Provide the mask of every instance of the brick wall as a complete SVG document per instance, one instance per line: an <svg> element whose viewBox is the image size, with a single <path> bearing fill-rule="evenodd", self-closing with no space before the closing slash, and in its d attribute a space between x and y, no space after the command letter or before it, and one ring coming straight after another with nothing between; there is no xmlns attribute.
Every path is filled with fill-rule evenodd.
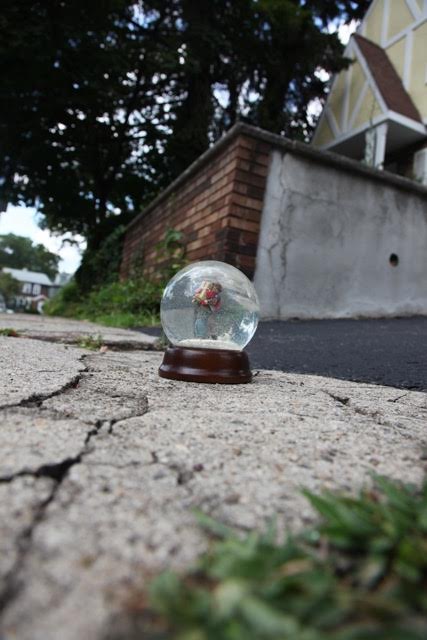
<svg viewBox="0 0 427 640"><path fill-rule="evenodd" d="M214 259L224 261L237 267L252 278L254 273L261 214L270 157L271 145L248 134L231 132L200 158L131 223L125 237L121 274L123 278L129 277L134 266L150 277L161 265L161 258L155 248L156 243L163 239L168 227L183 232L187 258L190 262L206 259Z"/></svg>
<svg viewBox="0 0 427 640"><path fill-rule="evenodd" d="M425 187L397 175L371 168L343 156L318 150L310 146L239 123L183 173L165 190L129 225L125 237L121 274L122 278L130 277L133 268L151 277L163 266L155 245L164 238L169 227L183 232L186 246L186 257L189 262L207 259L221 260L238 267L251 278L259 268L266 242L275 241L279 254L281 250L274 233L263 235L263 247L259 241L262 212L265 227L266 210L271 208L271 194L266 194L267 173L274 184L273 160L276 151L297 161L302 158L301 171L305 171L314 164L328 169L327 176L335 175L332 170L337 170L336 184L344 183L346 175L351 175L354 184L357 176L363 180L360 184L377 183L379 191L393 187L410 194L416 193L425 197ZM286 190L298 190L297 183L305 184L303 188L308 193L313 185L304 183L304 176L294 174ZM329 199L336 188L327 177L321 187L326 187ZM349 206L345 192L339 207ZM261 288L266 287L276 274L269 275ZM301 205L301 216L306 217L306 207Z"/></svg>

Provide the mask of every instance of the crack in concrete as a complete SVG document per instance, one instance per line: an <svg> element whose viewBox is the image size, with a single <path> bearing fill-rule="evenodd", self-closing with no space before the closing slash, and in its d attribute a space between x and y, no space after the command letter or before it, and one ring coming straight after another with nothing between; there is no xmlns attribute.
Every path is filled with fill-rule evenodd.
<svg viewBox="0 0 427 640"><path fill-rule="evenodd" d="M51 491L46 499L38 505L34 515L30 524L21 534L16 540L17 558L9 572L3 577L4 585L0 591L0 615L7 607L15 598L19 592L21 585L20 576L30 549L34 532L38 524L42 521L45 511L54 498L60 482L56 482L53 486Z"/></svg>
<svg viewBox="0 0 427 640"><path fill-rule="evenodd" d="M286 159L282 158L278 177L281 187L281 195L271 194L271 208L278 211L277 217L274 217L274 221L266 239L262 238L260 247L265 253L270 265L271 282L274 292L274 303L277 317L280 317L283 298L287 280L288 260L288 249L294 239L292 235L292 219L295 207L292 201L293 194L288 185L286 179Z"/></svg>
<svg viewBox="0 0 427 640"><path fill-rule="evenodd" d="M89 367L86 366L70 380L55 391L45 394L32 394L19 402L10 404L0 405L0 411L7 409L24 407L25 408L40 407L44 401L62 394L71 389L75 389L83 378L84 374L89 372ZM84 353L78 360L83 363L88 355Z"/></svg>
<svg viewBox="0 0 427 640"><path fill-rule="evenodd" d="M141 351L160 351L164 348L157 341L152 343L135 342L131 340L113 341L106 339L102 339L102 346L108 348L108 350L118 352ZM57 336L38 334L27 334L22 333L20 337L37 340L45 342L75 346L82 348L82 342L92 337L91 334L83 334L78 336L72 337Z"/></svg>
<svg viewBox="0 0 427 640"><path fill-rule="evenodd" d="M393 399L389 399L388 402L393 403L395 403L409 394L409 392L406 392Z"/></svg>
<svg viewBox="0 0 427 640"><path fill-rule="evenodd" d="M351 413L365 416L372 419L376 425L390 427L388 428L396 429L400 432L405 431L405 427L396 424L385 418L382 412L378 410L373 411L369 409L355 405L352 401L350 397L337 395L325 390L323 392L337 402L343 405L349 409ZM394 400L390 402L395 402L404 396L400 396ZM407 395L406 393L402 395Z"/></svg>
<svg viewBox="0 0 427 640"><path fill-rule="evenodd" d="M16 559L10 569L3 577L3 583L0 589L0 614L2 614L18 596L23 586L23 577L28 559L31 554L35 531L45 518L49 506L53 503L62 484L73 467L82 463L85 456L92 451L91 442L104 428L104 433L113 434L113 427L122 419L98 420L93 426L83 419L79 418L82 423L91 425L84 438L80 451L75 455L56 462L44 464L34 469L26 468L6 476L0 477L0 484L12 483L17 478L28 476L39 479L44 478L52 481L52 486L47 497L35 507L30 523L15 539ZM69 417L60 411L44 407L43 402L77 388L82 380L92 373L89 364L64 385L50 393L42 394L33 394L23 399L19 402L0 406L0 411L6 411L11 409L28 408L33 409L37 412L46 412L58 418L64 418ZM145 415L148 410L148 399L144 398L145 405L142 414L140 406L133 417ZM79 360L83 361L91 354L83 354Z"/></svg>
<svg viewBox="0 0 427 640"><path fill-rule="evenodd" d="M0 477L0 484L5 484L13 482L16 479L20 477L26 477L30 476L36 478L49 478L57 482L64 476L70 467L79 462L80 454L76 456L62 460L61 462L42 465L35 469L23 469L16 473Z"/></svg>
<svg viewBox="0 0 427 640"><path fill-rule="evenodd" d="M125 418L119 418L103 421L105 425L108 425L107 430L107 434L115 434L114 428L122 422L126 422L128 420L145 416L149 412L148 403L147 399L147 404L145 409L141 414L139 412Z"/></svg>
<svg viewBox="0 0 427 640"><path fill-rule="evenodd" d="M350 398L348 397L344 397L336 395L328 391L324 391L324 393L330 397L337 402L338 402L343 405L348 406L350 402Z"/></svg>
<svg viewBox="0 0 427 640"><path fill-rule="evenodd" d="M409 431L408 433L407 427L398 423L389 421L380 410L373 411L362 407L351 405L351 408L354 413L365 416L372 419L376 425L383 426L393 429L403 435L406 439L410 440L414 440L415 438Z"/></svg>
<svg viewBox="0 0 427 640"><path fill-rule="evenodd" d="M58 389L48 394L33 394L17 403L1 405L0 407L0 411L8 409L19 408L27 408L40 407L44 401L62 394L69 390L77 387L83 375L87 370L85 369L75 376L68 382Z"/></svg>
<svg viewBox="0 0 427 640"><path fill-rule="evenodd" d="M89 450L90 441L98 434L105 421L99 421L94 428L89 431L85 438L82 449L79 454L71 458L67 458L57 463L43 465L36 470L23 470L9 477L0 478L0 482L12 482L15 478L23 476L32 476L36 478L50 478L54 483L50 492L46 499L38 505L30 524L16 540L17 559L10 570L4 577L4 585L0 592L0 614L5 610L18 594L22 585L20 577L24 569L26 560L30 553L34 534L37 527L43 520L48 507L54 501L59 488L73 466L81 463L85 455Z"/></svg>
<svg viewBox="0 0 427 640"><path fill-rule="evenodd" d="M411 433L406 433L406 426L391 421L385 417L381 410L378 409L374 411L364 407L358 406L350 397L337 395L323 389L323 392L337 402L345 406L351 413L361 415L372 419L376 425L388 427L396 430L401 433L404 433L404 437L408 439L412 439ZM393 399L388 399L387 402L395 403L410 393L405 391L405 393Z"/></svg>
<svg viewBox="0 0 427 640"><path fill-rule="evenodd" d="M163 462L160 460L158 455L156 451L152 451L150 452L152 460L149 464L154 465L158 465L175 474L176 478L176 482L177 486L181 486L185 485L193 479L196 473L202 471L204 467L200 464L197 464L190 468L184 464Z"/></svg>
<svg viewBox="0 0 427 640"><path fill-rule="evenodd" d="M92 439L97 436L104 424L109 423L110 429L114 421L99 420L87 433L80 452L75 456L66 458L56 463L45 464L35 469L24 469L14 474L7 476L0 477L0 483L11 483L17 478L25 476L31 476L35 478L46 478L51 479L53 483L52 488L47 498L38 505L29 526L25 528L16 540L17 559L10 570L4 577L4 585L0 592L0 614L6 609L19 593L21 586L21 576L27 559L31 551L33 536L37 527L43 520L47 509L54 500L61 485L72 467L81 463L84 457L90 450L89 446ZM15 408L36 408L41 411L45 410L52 414L62 417L61 413L43 408L43 402L66 392L71 389L76 389L80 382L89 371L89 366L85 368L60 388L48 394L34 394L18 403L10 405L3 405L0 410ZM85 359L86 355L82 355L81 360Z"/></svg>

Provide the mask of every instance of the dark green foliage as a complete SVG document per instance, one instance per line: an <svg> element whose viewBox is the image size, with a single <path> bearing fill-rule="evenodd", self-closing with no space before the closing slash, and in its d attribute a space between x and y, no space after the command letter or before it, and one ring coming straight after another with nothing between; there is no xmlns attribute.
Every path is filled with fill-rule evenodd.
<svg viewBox="0 0 427 640"><path fill-rule="evenodd" d="M2 162L0 174L5 177L5 197L16 203L36 204L45 217L45 223L51 230L83 234L92 250L120 224L127 222L149 192L153 179L150 162L142 147L145 143L149 149L161 136L154 123L157 116L163 121L162 109L153 92L153 74L158 71L162 45L153 43L151 22L147 23L142 34L137 36L133 22L140 3L121 0L105 0L98 2L71 0L50 3L19 0L3 6L0 18L0 66L2 70L2 84L0 96L0 143ZM155 93L162 94L165 88L160 79Z"/></svg>
<svg viewBox="0 0 427 640"><path fill-rule="evenodd" d="M424 640L427 636L427 481L421 491L378 477L376 489L362 493L357 499L329 494L318 496L305 492L308 498L321 517L320 524L296 538L288 537L282 545L275 542L274 528L264 534L252 533L245 538L202 515L201 523L220 538L201 559L196 570L181 577L171 573L164 573L152 585L152 605L166 623L167 637L183 640Z"/></svg>
<svg viewBox="0 0 427 640"><path fill-rule="evenodd" d="M82 293L74 279L72 279L63 287L62 287L54 297L46 301L42 311L48 315L68 317L79 317L83 301Z"/></svg>
<svg viewBox="0 0 427 640"><path fill-rule="evenodd" d="M6 303L12 302L14 298L21 290L21 283L19 282L8 273L4 273L0 271L0 293L3 297Z"/></svg>
<svg viewBox="0 0 427 640"><path fill-rule="evenodd" d="M343 57L343 48L336 34L328 33L328 27L335 21L346 21L363 17L370 0L358 2L344 1L331 2L291 0L183 0L169 4L170 10L166 23L173 32L172 17L180 25L175 35L181 54L176 73L175 95L180 88L183 99L176 103L176 117L167 145L170 176L178 175L207 148L209 142L216 139L238 120L244 120L271 131L307 140L313 128L313 120L307 112L307 105L315 98L324 98L328 84L317 76L320 68L332 73L341 70L348 62Z"/></svg>
<svg viewBox="0 0 427 640"><path fill-rule="evenodd" d="M25 237L12 234L0 235L0 267L7 267L19 269L26 269L44 273L52 279L54 279L58 272L59 256L47 250L43 245L33 243L30 238Z"/></svg>
<svg viewBox="0 0 427 640"><path fill-rule="evenodd" d="M160 265L157 271L159 280L165 284L181 269L187 264L185 257L186 248L184 234L172 228L168 228L166 232L163 240L156 245L157 257L159 261Z"/></svg>
<svg viewBox="0 0 427 640"><path fill-rule="evenodd" d="M307 138L313 125L306 109L311 99L324 97L328 87L317 75L319 67L334 73L346 65L337 35L326 32L331 22L361 17L370 1L331 0L122 0L48 2L19 0L3 4L0 20L0 68L3 76L0 92L0 152L1 200L37 206L44 217L44 224L52 231L78 233L85 237L92 255L116 227L127 223L154 195L192 162L227 129L240 119L292 137Z"/></svg>
<svg viewBox="0 0 427 640"><path fill-rule="evenodd" d="M130 280L123 282L115 282L108 285L95 292L90 295L87 304L88 308L93 316L104 316L109 314L122 313L127 312L137 316L144 313L154 315L158 315L160 308L160 300L163 289L163 285L140 279L142 280Z"/></svg>
<svg viewBox="0 0 427 640"><path fill-rule="evenodd" d="M86 250L80 266L75 274L76 283L83 293L85 293L111 283L117 281L120 269L125 228L124 226L119 226L103 241L97 250Z"/></svg>

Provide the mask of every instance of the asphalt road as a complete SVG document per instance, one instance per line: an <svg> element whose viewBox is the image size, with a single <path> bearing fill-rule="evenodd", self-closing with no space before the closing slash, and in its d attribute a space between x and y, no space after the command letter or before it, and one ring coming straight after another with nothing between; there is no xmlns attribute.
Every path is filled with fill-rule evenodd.
<svg viewBox="0 0 427 640"><path fill-rule="evenodd" d="M414 317L412 318L353 320L285 321L261 322L255 336L247 348L253 369L272 369L290 372L320 375L341 379L387 385L407 389L427 391L427 317ZM155 334L159 333L159 329L143 330Z"/></svg>

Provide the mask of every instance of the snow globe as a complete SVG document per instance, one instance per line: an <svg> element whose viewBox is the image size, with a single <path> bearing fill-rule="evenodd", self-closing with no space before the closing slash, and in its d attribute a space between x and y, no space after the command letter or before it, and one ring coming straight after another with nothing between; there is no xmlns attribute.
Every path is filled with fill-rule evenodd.
<svg viewBox="0 0 427 640"><path fill-rule="evenodd" d="M197 382L228 383L241 383L250 382L252 378L247 353L243 350L253 336L257 328L259 313L259 302L254 286L246 276L236 268L223 262L207 260L191 264L178 272L168 283L163 294L161 304L161 320L164 332L171 344L166 351L159 372L160 377Z"/></svg>

